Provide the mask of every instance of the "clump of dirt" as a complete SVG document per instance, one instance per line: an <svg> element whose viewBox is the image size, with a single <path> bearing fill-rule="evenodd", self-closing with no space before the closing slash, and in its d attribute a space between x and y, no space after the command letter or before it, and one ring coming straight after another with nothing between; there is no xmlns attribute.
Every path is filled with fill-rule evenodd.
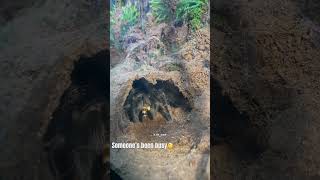
<svg viewBox="0 0 320 180"><path fill-rule="evenodd" d="M208 28L203 28L193 34L193 39L183 45L181 51L182 59L183 59L187 61L199 61L210 60L209 56L210 54L210 29Z"/></svg>

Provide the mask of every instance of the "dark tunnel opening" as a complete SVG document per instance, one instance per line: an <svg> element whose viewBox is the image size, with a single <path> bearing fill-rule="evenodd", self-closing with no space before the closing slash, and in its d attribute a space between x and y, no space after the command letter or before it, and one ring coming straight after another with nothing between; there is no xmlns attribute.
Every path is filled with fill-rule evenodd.
<svg viewBox="0 0 320 180"><path fill-rule="evenodd" d="M102 51L91 57L87 57L81 56L79 60L74 63L74 68L70 76L71 82L70 86L66 89L60 100L59 105L53 113L48 127L43 139L45 145L45 149L48 154L49 165L54 176L58 179L64 180L83 179L101 179L106 176L109 163L102 160L110 155L103 152L108 151L109 139L109 99L108 84L109 76L107 60L109 53L108 51Z"/></svg>
<svg viewBox="0 0 320 180"><path fill-rule="evenodd" d="M187 98L180 92L178 87L170 80L157 80L155 84L149 83L145 78L141 78L133 81L132 88L129 93L125 101L124 106L124 110L129 120L134 122L143 121L143 117L147 117L152 120L158 112L160 113L164 119L171 122L172 118L168 107L178 108L182 108L186 112L190 112L192 108ZM144 111L145 106L149 106L149 110Z"/></svg>
<svg viewBox="0 0 320 180"><path fill-rule="evenodd" d="M264 133L259 128L254 126L250 120L250 118L247 113L240 113L236 106L233 103L231 99L227 94L223 94L222 87L218 81L214 80L212 87L214 93L212 101L213 113L212 119L214 142L213 146L224 144L228 144L233 151L241 158L245 160L255 159L259 157L262 152L264 152L265 148L263 142L259 142L259 133Z"/></svg>
<svg viewBox="0 0 320 180"><path fill-rule="evenodd" d="M190 112L192 109L190 104L187 98L181 93L179 89L173 82L174 81L157 80L157 83L155 84L155 88L159 90L163 90L165 92L171 106L176 108L179 107L183 108L185 111Z"/></svg>

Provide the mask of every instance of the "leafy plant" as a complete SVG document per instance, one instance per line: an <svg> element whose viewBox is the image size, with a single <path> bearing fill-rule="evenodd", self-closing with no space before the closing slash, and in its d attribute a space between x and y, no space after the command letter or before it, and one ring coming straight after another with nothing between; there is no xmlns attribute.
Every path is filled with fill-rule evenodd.
<svg viewBox="0 0 320 180"><path fill-rule="evenodd" d="M139 18L139 13L135 5L133 5L130 3L126 4L128 5L122 7L122 12L121 19L126 25L133 26L136 22L137 24L138 16Z"/></svg>
<svg viewBox="0 0 320 180"><path fill-rule="evenodd" d="M125 5L126 3L126 1L124 0L111 0L109 1L112 8L113 7L121 7Z"/></svg>
<svg viewBox="0 0 320 180"><path fill-rule="evenodd" d="M202 24L202 17L205 11L205 9L207 6L208 0L180 0L177 5L177 11L176 9L177 18L191 24L192 29L194 29L195 30L200 28Z"/></svg>
<svg viewBox="0 0 320 180"><path fill-rule="evenodd" d="M152 12L157 22L168 22L174 20L174 16L176 16L178 21L183 21L191 25L192 29L196 30L196 29L200 28L202 24L202 20L203 16L206 11L208 0L179 0L176 7L175 13L171 7L172 1L168 0L151 0L150 3L151 9L152 7Z"/></svg>
<svg viewBox="0 0 320 180"><path fill-rule="evenodd" d="M110 33L110 39L112 43L117 49L121 49L121 43L131 27L135 25L138 21L139 13L136 7L130 3L128 3L128 4L122 7L120 6L114 5L111 10L110 13L110 22L111 26Z"/></svg>
<svg viewBox="0 0 320 180"><path fill-rule="evenodd" d="M110 14L110 40L112 45L119 49L120 47L119 40L118 40L116 31L117 31L116 23L118 20L116 17L116 13L117 9L115 4L111 9Z"/></svg>
<svg viewBox="0 0 320 180"><path fill-rule="evenodd" d="M170 1L168 0L151 0L150 3L151 9L152 7L152 12L154 16L155 17L157 22L166 22L171 21L174 13L171 8L170 5Z"/></svg>
<svg viewBox="0 0 320 180"><path fill-rule="evenodd" d="M138 20L139 14L138 10L137 10L136 6L132 5L130 4L132 3L128 3L126 6L122 7L121 20L121 26L120 37L122 40L125 35L126 35L130 28L136 24Z"/></svg>

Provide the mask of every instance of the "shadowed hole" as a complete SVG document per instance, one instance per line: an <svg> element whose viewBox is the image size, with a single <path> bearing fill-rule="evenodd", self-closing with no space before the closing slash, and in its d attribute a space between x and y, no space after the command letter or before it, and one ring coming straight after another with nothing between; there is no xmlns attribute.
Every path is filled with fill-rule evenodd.
<svg viewBox="0 0 320 180"><path fill-rule="evenodd" d="M43 140L46 145L46 149L48 153L49 164L53 173L57 178L63 180L84 179L100 179L107 174L106 164L103 161L104 156L110 156L102 153L109 143L109 121L108 93L107 89L108 69L107 61L108 51L102 51L91 57L82 57L74 64L74 68L70 76L71 84L65 91L60 100L59 105L53 113L50 122Z"/></svg>
<svg viewBox="0 0 320 180"><path fill-rule="evenodd" d="M246 113L240 113L239 111L233 103L228 95L223 95L222 88L219 83L220 82L214 81L212 86L214 94L213 95L212 108L213 106L213 127L214 141L214 145L218 145L222 143L228 143L235 153L239 154L239 157L246 159L253 159L258 157L265 149L263 142L259 142L258 138L263 131L256 127L251 123L250 118Z"/></svg>
<svg viewBox="0 0 320 180"><path fill-rule="evenodd" d="M187 98L180 92L178 87L174 85L174 83L170 80L157 80L155 84L150 83L144 78L140 78L140 79L133 81L132 88L128 96L125 101L124 105L124 109L130 120L134 119L134 117L138 115L138 113L134 114L133 111L139 112L142 111L143 104L150 104L152 110L153 104L157 103L166 106L170 106L174 108L182 108L185 112L190 112L192 108ZM165 95L165 98L162 98L161 95Z"/></svg>

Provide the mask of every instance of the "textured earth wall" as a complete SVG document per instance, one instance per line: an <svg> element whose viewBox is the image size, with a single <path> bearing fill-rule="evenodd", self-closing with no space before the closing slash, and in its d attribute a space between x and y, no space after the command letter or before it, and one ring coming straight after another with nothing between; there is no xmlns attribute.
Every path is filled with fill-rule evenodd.
<svg viewBox="0 0 320 180"><path fill-rule="evenodd" d="M295 1L277 0L257 1L239 1L214 1L216 5L214 12L220 20L213 29L213 58L211 66L212 74L215 83L214 87L221 90L216 93L217 98L227 99L228 104L237 110L237 118L245 116L247 124L245 128L223 125L217 127L216 132L220 131L224 132L222 139L221 134L217 133L217 143L211 152L211 161L214 161L212 169L215 179L233 179L237 178L244 179L319 179L319 153L320 149L318 145L319 137L318 131L319 115L319 57L319 25L310 15L305 13L301 5ZM250 144L260 148L258 155L252 153L247 159L241 149L251 147L243 140L244 147L233 142L238 139L229 131L237 131L241 134L248 134L247 140L250 136L253 140Z"/></svg>
<svg viewBox="0 0 320 180"><path fill-rule="evenodd" d="M80 58L80 55L91 56L107 48L106 39L105 3L98 6L94 2L78 1L65 1L40 1L34 4L21 9L20 13L15 14L14 18L7 22L1 27L0 56L0 66L1 72L0 78L1 84L0 97L0 144L1 142L0 170L1 178L9 180L14 179L52 179L51 174L49 170L47 158L43 150L43 144L41 140L54 110L58 105L61 96L70 83L70 75L72 71L74 62Z"/></svg>

